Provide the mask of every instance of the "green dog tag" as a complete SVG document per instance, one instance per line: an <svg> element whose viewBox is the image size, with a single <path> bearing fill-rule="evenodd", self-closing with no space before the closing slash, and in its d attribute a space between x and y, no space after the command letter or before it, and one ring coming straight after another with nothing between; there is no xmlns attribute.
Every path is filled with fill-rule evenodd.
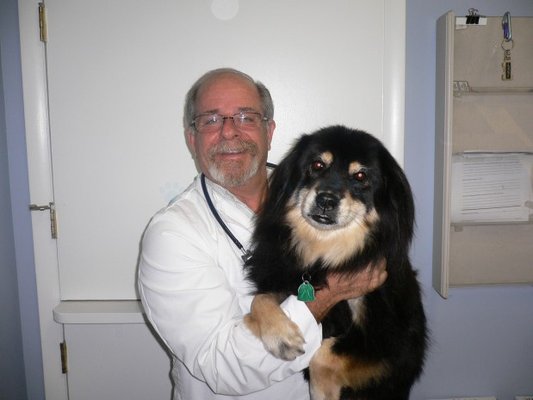
<svg viewBox="0 0 533 400"><path fill-rule="evenodd" d="M306 280L304 280L302 284L299 286L298 290L298 294L297 296L298 300L306 302L310 302L315 300L315 290L313 286Z"/></svg>

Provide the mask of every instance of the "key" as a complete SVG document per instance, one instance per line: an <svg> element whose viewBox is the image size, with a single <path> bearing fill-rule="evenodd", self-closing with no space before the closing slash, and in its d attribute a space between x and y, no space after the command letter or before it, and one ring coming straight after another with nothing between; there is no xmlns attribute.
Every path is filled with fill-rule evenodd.
<svg viewBox="0 0 533 400"><path fill-rule="evenodd" d="M509 50L504 50L504 59L502 63L502 70L503 70L501 78L503 81L512 80L512 76L511 57L511 51Z"/></svg>

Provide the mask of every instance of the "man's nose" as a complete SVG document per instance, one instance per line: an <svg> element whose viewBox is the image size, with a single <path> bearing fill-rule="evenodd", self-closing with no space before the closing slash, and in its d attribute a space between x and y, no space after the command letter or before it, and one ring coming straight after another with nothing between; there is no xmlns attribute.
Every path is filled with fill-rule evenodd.
<svg viewBox="0 0 533 400"><path fill-rule="evenodd" d="M232 116L227 116L223 118L222 123L221 130L221 134L224 138L229 139L236 137L240 135L240 131L235 127L234 121Z"/></svg>

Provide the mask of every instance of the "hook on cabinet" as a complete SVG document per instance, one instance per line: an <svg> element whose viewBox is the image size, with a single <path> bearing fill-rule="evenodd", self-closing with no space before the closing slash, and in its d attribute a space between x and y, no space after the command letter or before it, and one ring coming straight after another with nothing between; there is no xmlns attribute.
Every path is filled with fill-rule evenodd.
<svg viewBox="0 0 533 400"><path fill-rule="evenodd" d="M508 11L506 12L505 12L502 18L502 25L504 41L508 42L512 40L512 34L511 19L511 15L509 11Z"/></svg>

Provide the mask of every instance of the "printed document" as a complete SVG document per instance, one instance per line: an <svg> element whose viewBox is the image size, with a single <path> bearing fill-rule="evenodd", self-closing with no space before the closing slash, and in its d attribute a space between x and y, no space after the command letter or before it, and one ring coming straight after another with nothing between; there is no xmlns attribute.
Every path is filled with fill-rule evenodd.
<svg viewBox="0 0 533 400"><path fill-rule="evenodd" d="M523 222L529 221L533 206L533 188L532 181L533 153L486 153L468 152L454 155L452 159L451 200L451 217L452 223L490 223Z"/></svg>

